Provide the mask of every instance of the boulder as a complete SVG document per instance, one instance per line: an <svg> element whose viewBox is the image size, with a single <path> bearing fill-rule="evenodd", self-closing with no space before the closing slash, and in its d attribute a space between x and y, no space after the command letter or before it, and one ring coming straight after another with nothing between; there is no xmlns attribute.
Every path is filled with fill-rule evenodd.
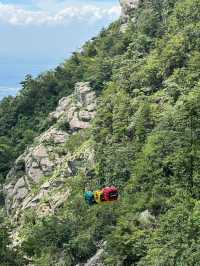
<svg viewBox="0 0 200 266"><path fill-rule="evenodd" d="M97 104L95 100L94 102L86 106L86 110L90 112L95 111L97 106Z"/></svg>
<svg viewBox="0 0 200 266"><path fill-rule="evenodd" d="M55 144L61 144L65 143L66 139L68 138L69 134L61 130L59 130L53 127L50 128L50 129L45 132L45 133L41 135L39 139L41 143L42 142L51 142L51 141Z"/></svg>
<svg viewBox="0 0 200 266"><path fill-rule="evenodd" d="M102 260L103 252L104 254L104 249L99 249L95 255L83 266L103 266Z"/></svg>
<svg viewBox="0 0 200 266"><path fill-rule="evenodd" d="M70 128L73 130L81 129L85 129L90 127L90 123L89 122L85 122L78 119L78 117L74 117L70 122Z"/></svg>
<svg viewBox="0 0 200 266"><path fill-rule="evenodd" d="M75 85L75 95L78 101L81 102L82 102L82 97L86 95L87 93L91 92L91 88L89 82L77 82Z"/></svg>
<svg viewBox="0 0 200 266"><path fill-rule="evenodd" d="M130 15L130 12L137 8L139 4L139 0L120 0L120 4L122 9L121 17L124 23L125 22L128 20L128 19Z"/></svg>
<svg viewBox="0 0 200 266"><path fill-rule="evenodd" d="M94 119L95 113L96 112L90 112L86 110L83 110L79 112L79 119L85 122L89 122L93 117Z"/></svg>
<svg viewBox="0 0 200 266"><path fill-rule="evenodd" d="M80 102L83 105L89 105L95 102L96 96L95 91L93 91L89 83L90 82L77 82L75 86L75 97L79 103Z"/></svg>
<svg viewBox="0 0 200 266"><path fill-rule="evenodd" d="M22 200L26 197L28 193L28 189L24 187L21 188L20 187L17 191L17 195L16 193L15 198L17 200Z"/></svg>
<svg viewBox="0 0 200 266"><path fill-rule="evenodd" d="M73 133L73 131L77 129L84 129L90 127L89 123L94 117L96 113L96 94L94 90L90 86L89 82L79 82L75 84L75 90L73 95L62 99L59 102L59 104L55 112L50 114L50 117L56 118L58 123L64 124L65 123L69 123L69 127L68 133L61 131L55 131L55 129L50 129L42 136L42 140L46 141L52 139L54 143L60 144L65 142L67 137L71 129ZM41 141L41 136L40 139Z"/></svg>
<svg viewBox="0 0 200 266"><path fill-rule="evenodd" d="M46 158L42 158L40 162L40 166L42 170L45 174L50 173L53 171L53 168L55 164L54 162L50 161L48 157Z"/></svg>
<svg viewBox="0 0 200 266"><path fill-rule="evenodd" d="M25 186L25 182L23 177L19 179L15 185L13 190L13 194L18 193L16 192L20 189L18 188L21 188Z"/></svg>
<svg viewBox="0 0 200 266"><path fill-rule="evenodd" d="M151 227L155 225L156 220L155 216L152 215L149 211L150 210L145 210L144 212L140 213L138 220L140 222L141 226L146 227Z"/></svg>
<svg viewBox="0 0 200 266"><path fill-rule="evenodd" d="M68 189L67 191L62 193L58 193L54 195L51 201L51 205L54 210L54 211L58 208L63 205L63 204L68 198L70 194L70 190Z"/></svg>
<svg viewBox="0 0 200 266"><path fill-rule="evenodd" d="M90 105L96 102L95 99L96 99L96 95L94 91L90 91L92 92L86 94L83 98L83 104L86 106Z"/></svg>
<svg viewBox="0 0 200 266"><path fill-rule="evenodd" d="M24 171L25 169L24 154L20 155L22 156L19 156L15 162L15 169L18 171Z"/></svg>
<svg viewBox="0 0 200 266"><path fill-rule="evenodd" d="M65 115L66 121L68 122L73 119L74 115L77 110L77 106L71 106L68 110Z"/></svg>
<svg viewBox="0 0 200 266"><path fill-rule="evenodd" d="M104 249L102 248L100 249L99 249L93 257L90 257L92 258L88 260L87 263L80 263L75 266L104 266L103 261L102 263L103 252L104 254Z"/></svg>
<svg viewBox="0 0 200 266"><path fill-rule="evenodd" d="M38 168L39 166L38 162L34 161L33 161L31 166L33 167L31 168Z"/></svg>
<svg viewBox="0 0 200 266"><path fill-rule="evenodd" d="M42 145L37 146L33 151L32 156L32 157L36 159L37 160L41 160L39 159L44 158L48 157L48 153L46 147Z"/></svg>
<svg viewBox="0 0 200 266"><path fill-rule="evenodd" d="M71 97L65 97L61 99L60 100L58 104L58 106L54 112L50 113L50 115L49 115L52 120L52 118L58 120L68 108L69 104L70 106L71 101Z"/></svg>
<svg viewBox="0 0 200 266"><path fill-rule="evenodd" d="M27 173L28 177L35 183L39 183L41 178L42 176L43 178L44 174L42 170L38 168L30 168Z"/></svg>
<svg viewBox="0 0 200 266"><path fill-rule="evenodd" d="M14 195L13 191L14 189L15 183L11 182L9 183L3 187L3 191L5 195L6 194L7 197L10 198Z"/></svg>
<svg viewBox="0 0 200 266"><path fill-rule="evenodd" d="M50 160L48 152L48 148L43 145L44 144L40 144L34 148L32 148L30 149L25 157L26 173L26 174L31 181L35 183L39 183L42 177L48 175L53 171L54 167L57 163L55 160Z"/></svg>

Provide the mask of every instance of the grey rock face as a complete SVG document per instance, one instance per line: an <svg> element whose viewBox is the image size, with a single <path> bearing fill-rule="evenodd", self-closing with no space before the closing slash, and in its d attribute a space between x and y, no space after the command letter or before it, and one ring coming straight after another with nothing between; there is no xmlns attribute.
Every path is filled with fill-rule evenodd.
<svg viewBox="0 0 200 266"><path fill-rule="evenodd" d="M28 193L28 191L25 187L21 187L23 188L19 188L17 191L17 194L15 196L16 200L21 200L25 198Z"/></svg>
<svg viewBox="0 0 200 266"><path fill-rule="evenodd" d="M59 117L58 122L67 123L69 123L70 127L72 130L77 129L82 129L87 128L91 125L89 123L91 119L95 116L96 112L96 96L95 92L90 86L89 82L79 82L75 85L75 89L74 94L68 97L64 98L59 101L59 105L55 112L51 113L50 116L54 118L54 119Z"/></svg>
<svg viewBox="0 0 200 266"><path fill-rule="evenodd" d="M150 210L146 210L139 215L139 219L138 220L143 227L151 227L155 224L156 220L154 216L148 211Z"/></svg>
<svg viewBox="0 0 200 266"><path fill-rule="evenodd" d="M102 260L102 256L104 251L103 249L99 249L95 255L83 266L103 266L103 263L101 262Z"/></svg>
<svg viewBox="0 0 200 266"><path fill-rule="evenodd" d="M24 187L25 186L25 182L23 177L19 179L15 185L13 193L14 192L15 193L18 189Z"/></svg>
<svg viewBox="0 0 200 266"><path fill-rule="evenodd" d="M63 98L62 98L59 102L58 106L55 111L50 114L50 117L55 119L58 120L67 109L71 102L71 98L69 97L65 97Z"/></svg>
<svg viewBox="0 0 200 266"><path fill-rule="evenodd" d="M77 116L77 113L70 122L70 127L72 130L85 129L90 127L90 123L88 122L81 121Z"/></svg>
<svg viewBox="0 0 200 266"><path fill-rule="evenodd" d="M40 144L34 148L30 148L25 156L24 161L25 159L25 166L26 174L30 180L34 183L36 183L40 182L41 177L45 176L51 173L54 167L55 163L49 158L48 150L42 143Z"/></svg>
<svg viewBox="0 0 200 266"><path fill-rule="evenodd" d="M95 102L93 103L92 103L87 106L86 105L86 110L90 112L97 110L96 109L96 102Z"/></svg>
<svg viewBox="0 0 200 266"><path fill-rule="evenodd" d="M81 82L76 84L74 93L70 96L62 98L59 102L58 106L54 112L50 113L49 118L55 122L55 125L51 126L48 130L35 139L35 144L27 149L15 162L7 177L7 183L4 187L4 191L6 198L6 208L9 215L15 216L27 208L38 208L41 204L40 210L43 214L52 213L61 206L64 201L69 197L69 190L60 192L60 191L65 183L65 178L76 175L79 169L84 163L84 159L81 158L80 165L78 163L80 159L69 155L67 149L64 153L59 152L59 148L63 149L63 145L70 136L72 134L77 134L73 131L89 128L91 120L93 119L96 113L96 95L88 83ZM48 180L59 169L59 176L53 180ZM47 198L50 205L41 203ZM33 188L37 188L37 191L33 193ZM87 153L88 161L90 161L89 155Z"/></svg>
<svg viewBox="0 0 200 266"><path fill-rule="evenodd" d="M83 105L85 106L94 103L95 97L96 99L95 92L91 90L91 88L88 82L80 82L76 84L75 89L75 96L78 101L79 102Z"/></svg>
<svg viewBox="0 0 200 266"><path fill-rule="evenodd" d="M82 121L89 122L93 117L94 119L95 113L93 112L91 112L87 110L88 111L82 110L84 111L80 111L79 114L79 119L81 119Z"/></svg>
<svg viewBox="0 0 200 266"><path fill-rule="evenodd" d="M50 114L50 119L57 119L58 123L67 124L69 124L69 126L72 131L76 130L83 129L90 127L90 123L89 123L96 113L96 95L94 91L92 89L89 84L89 82L80 82L75 85L75 90L73 95L61 99L57 108L56 111ZM54 132L54 140L57 139L57 143L64 141L64 140L66 136L62 136L58 137L58 132L56 137ZM49 136L44 136L44 138L49 138ZM50 134L51 132L47 133Z"/></svg>
<svg viewBox="0 0 200 266"><path fill-rule="evenodd" d="M104 249L102 248L100 249L99 249L93 257L90 257L92 258L88 260L87 263L78 264L75 266L104 266L103 261L102 263L102 258L104 251Z"/></svg>
<svg viewBox="0 0 200 266"><path fill-rule="evenodd" d="M126 22L128 19L131 11L137 8L139 4L139 0L120 0L120 4L122 8L122 12L121 16L123 21Z"/></svg>
<svg viewBox="0 0 200 266"><path fill-rule="evenodd" d="M53 127L52 127L44 133L39 137L39 140L42 142L51 142L55 144L61 144L65 142L69 135L69 134L61 130L59 130Z"/></svg>

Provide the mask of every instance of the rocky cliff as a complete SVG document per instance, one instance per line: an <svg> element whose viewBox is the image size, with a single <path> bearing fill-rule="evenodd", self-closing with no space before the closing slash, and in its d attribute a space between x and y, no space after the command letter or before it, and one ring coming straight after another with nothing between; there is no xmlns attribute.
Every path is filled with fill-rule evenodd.
<svg viewBox="0 0 200 266"><path fill-rule="evenodd" d="M34 144L25 151L16 161L13 167L8 174L4 191L6 198L6 208L7 212L15 221L20 219L23 215L24 210L30 209L35 209L39 217L52 214L67 200L71 189L66 184L67 179L77 174L80 169L86 172L88 164L92 163L92 148L90 144L86 145L83 143L73 151L69 150L66 143L69 145L73 138L79 138L83 137L84 133L90 126L90 122L94 118L96 111L96 95L88 83L77 83L73 94L60 100L57 108L54 112L50 113L48 119L53 125L44 133L35 139Z"/></svg>

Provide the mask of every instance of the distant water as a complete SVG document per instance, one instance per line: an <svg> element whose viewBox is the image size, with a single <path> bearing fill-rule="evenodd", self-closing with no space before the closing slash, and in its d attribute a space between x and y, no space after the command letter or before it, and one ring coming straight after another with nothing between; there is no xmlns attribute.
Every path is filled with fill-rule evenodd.
<svg viewBox="0 0 200 266"><path fill-rule="evenodd" d="M31 74L34 77L41 73L54 68L60 63L65 60L59 59L61 60L55 60L52 62L54 60L44 62L21 62L17 61L19 62L14 63L10 60L7 60L6 64L1 59L0 62L0 100L7 96L16 96L17 92L19 91L21 87L20 82L24 80L24 79L27 74Z"/></svg>
<svg viewBox="0 0 200 266"><path fill-rule="evenodd" d="M9 96L16 96L17 93L20 89L20 87L12 87L0 86L0 99L1 101L4 97Z"/></svg>

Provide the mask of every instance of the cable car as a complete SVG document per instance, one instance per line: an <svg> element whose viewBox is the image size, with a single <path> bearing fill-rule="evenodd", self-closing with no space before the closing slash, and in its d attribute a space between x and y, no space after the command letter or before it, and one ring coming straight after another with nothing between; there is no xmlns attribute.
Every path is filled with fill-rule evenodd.
<svg viewBox="0 0 200 266"><path fill-rule="evenodd" d="M102 190L103 194L103 196L104 200L109 202L110 201L117 201L118 199L118 189L116 187L112 186L113 187L107 187Z"/></svg>
<svg viewBox="0 0 200 266"><path fill-rule="evenodd" d="M98 190L94 192L90 191L84 193L85 199L85 200L89 205L105 203L113 202L118 200L119 193L117 188L113 186L109 187L108 187L101 189L103 190Z"/></svg>
<svg viewBox="0 0 200 266"><path fill-rule="evenodd" d="M94 197L94 193L90 191L88 191L84 193L85 200L87 203L87 204L91 205L96 204L95 198Z"/></svg>
<svg viewBox="0 0 200 266"><path fill-rule="evenodd" d="M95 191L94 194L94 198L97 204L98 203L99 204L105 201L103 195L103 191L101 190L102 191L99 190L97 191Z"/></svg>

